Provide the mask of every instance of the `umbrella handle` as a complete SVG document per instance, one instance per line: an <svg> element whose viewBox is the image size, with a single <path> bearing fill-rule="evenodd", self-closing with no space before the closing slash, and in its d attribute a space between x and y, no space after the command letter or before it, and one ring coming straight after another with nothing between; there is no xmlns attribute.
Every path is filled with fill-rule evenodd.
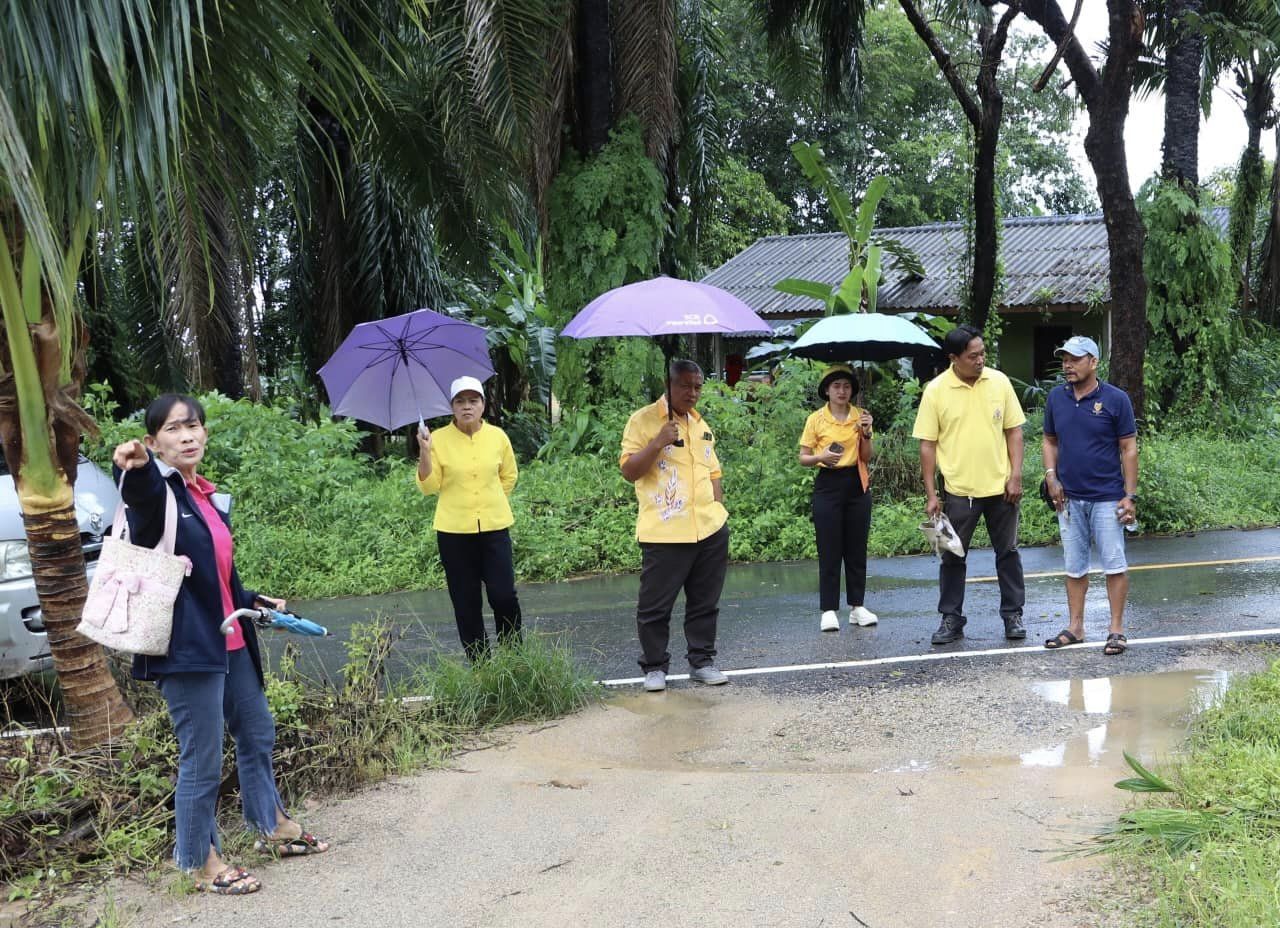
<svg viewBox="0 0 1280 928"><path fill-rule="evenodd" d="M668 421L674 421L674 416L671 404L671 398L669 384L669 380L667 381L666 397L668 406ZM673 443L673 447L684 447L685 443L683 439L677 438Z"/></svg>
<svg viewBox="0 0 1280 928"><path fill-rule="evenodd" d="M235 620L243 618L256 621L262 614L262 610L254 608L252 609L238 609L226 617L220 626L221 633L225 636L229 636L233 633Z"/></svg>

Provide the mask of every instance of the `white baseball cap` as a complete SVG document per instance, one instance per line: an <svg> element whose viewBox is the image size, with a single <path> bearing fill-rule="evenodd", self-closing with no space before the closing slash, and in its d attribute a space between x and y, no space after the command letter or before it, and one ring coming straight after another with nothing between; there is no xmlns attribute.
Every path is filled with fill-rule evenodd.
<svg viewBox="0 0 1280 928"><path fill-rule="evenodd" d="M1062 346L1055 350L1054 355L1069 354L1076 357L1091 355L1096 359L1101 357L1097 343L1092 339L1086 336L1072 336L1066 340Z"/></svg>
<svg viewBox="0 0 1280 928"><path fill-rule="evenodd" d="M477 392L483 399L484 395L484 389L481 381L474 377L470 376L461 376L452 381L450 388L450 401L452 402L460 393L468 391Z"/></svg>

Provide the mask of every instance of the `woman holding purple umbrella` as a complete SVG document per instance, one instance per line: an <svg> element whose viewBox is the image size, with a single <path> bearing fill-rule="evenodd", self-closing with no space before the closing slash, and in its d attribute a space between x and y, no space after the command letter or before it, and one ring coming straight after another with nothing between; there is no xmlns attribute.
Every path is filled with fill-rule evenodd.
<svg viewBox="0 0 1280 928"><path fill-rule="evenodd" d="M483 420L485 405L482 382L472 376L455 378L449 390L453 422L433 434L423 425L417 434L420 454L416 477L419 489L426 495L439 495L433 524L461 643L472 662L481 659L489 653L481 596L483 586L494 614L499 645L520 639L521 612L515 585L512 547L509 528L515 522L508 499L517 481L518 470L512 446L503 430Z"/></svg>

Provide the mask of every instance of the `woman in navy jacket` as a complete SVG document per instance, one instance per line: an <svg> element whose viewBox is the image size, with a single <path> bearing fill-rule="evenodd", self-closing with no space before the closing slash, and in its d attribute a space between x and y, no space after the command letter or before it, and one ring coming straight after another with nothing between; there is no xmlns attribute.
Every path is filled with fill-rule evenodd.
<svg viewBox="0 0 1280 928"><path fill-rule="evenodd" d="M276 730L267 704L257 636L251 622L241 622L225 637L219 629L225 617L237 609L254 607L259 601L284 609L284 603L244 589L235 570L228 507L213 485L196 473L206 447L205 413L199 402L190 396L167 394L152 401L145 414L146 438L119 444L113 458L127 510L131 540L138 545L156 546L163 534L167 487L176 498L178 519L175 554L189 558L192 567L176 598L170 647L166 656L134 656L133 676L157 682L166 701L181 750L175 799L176 865L193 876L200 890L232 895L256 892L262 884L246 870L228 865L221 859L216 814L225 725L235 740L240 792L245 820L260 836L255 849L282 857L325 852L329 847L286 816L271 766Z"/></svg>

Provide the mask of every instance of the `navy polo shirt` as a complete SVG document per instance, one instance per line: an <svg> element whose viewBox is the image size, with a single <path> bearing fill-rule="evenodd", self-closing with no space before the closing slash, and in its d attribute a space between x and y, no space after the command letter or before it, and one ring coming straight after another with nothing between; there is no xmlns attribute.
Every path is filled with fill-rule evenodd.
<svg viewBox="0 0 1280 928"><path fill-rule="evenodd" d="M1131 402L1127 394L1113 385L1099 381L1098 387L1077 401L1072 385L1066 384L1053 388L1047 396L1043 428L1044 435L1058 438L1057 478L1070 498L1096 502L1119 500L1126 495L1118 440L1136 434L1136 425Z"/></svg>

